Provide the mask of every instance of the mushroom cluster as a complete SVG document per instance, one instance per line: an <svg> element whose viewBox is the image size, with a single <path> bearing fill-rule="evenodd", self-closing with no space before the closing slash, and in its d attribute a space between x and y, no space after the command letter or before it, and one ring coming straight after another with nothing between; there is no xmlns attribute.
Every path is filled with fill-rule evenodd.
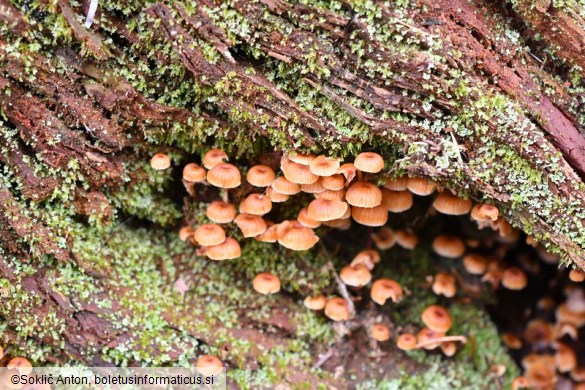
<svg viewBox="0 0 585 390"><path fill-rule="evenodd" d="M371 152L361 153L350 163L329 156L304 154L291 151L279 157L278 166L256 165L244 171L244 178L237 166L229 163L227 152L212 148L204 155L201 164L191 162L183 167L183 183L190 195L197 196L199 186L217 187L217 198L210 200L206 208L207 222L181 227L180 238L198 246L197 253L215 261L240 258L242 241L247 238L280 245L292 251L306 251L314 247L328 229L347 230L355 223L371 229L371 243L378 249L368 248L359 251L336 275L341 288L338 296L310 295L303 300L308 309L323 312L326 317L337 322L352 320L356 315L355 301L361 299L355 293L369 287L369 299L381 308L386 302L399 303L409 292L395 280L387 277L375 279L372 272L382 259L381 252L397 247L411 251L421 244L412 224L402 229L392 229L387 224L392 213L401 213L413 208L417 197L428 197L432 204L426 215L465 216L480 229L489 229L495 232L488 241L452 231L443 231L428 242L436 256L452 265L428 277L427 284L431 291L447 303L452 299L474 293L488 286L494 291L506 291L517 294L529 285L529 273L538 265L515 251L521 234L504 219L496 205L475 204L426 179L418 177L387 178L381 173L386 163L379 154ZM555 323L535 318L528 323L521 335L510 332L503 333L502 340L511 349L524 349L522 364L526 373L513 384L517 389L523 386L538 387L545 383L556 383L560 374L576 383L585 382L584 368L580 367L572 346L585 322L585 300L581 282L585 281L585 273L571 269L564 301L557 304L544 301L539 303L555 313ZM459 344L468 341L464 335L448 335L453 321L446 307L435 304L425 308L420 314L423 326L418 333L399 332L395 337L396 347L406 351L414 349L439 350L446 356L454 356ZM282 289L279 276L262 271L254 277L251 287L260 294L276 294ZM287 202L299 208L296 219L275 221L268 218L275 204ZM367 325L369 336L378 343L392 339L391 325L376 321ZM528 235L527 244L534 246L543 262L558 262L558 258L550 255ZM158 154L151 161L153 169L167 169L170 165L170 158ZM232 233L237 229L240 233L237 240ZM507 261L513 251L515 260Z"/></svg>

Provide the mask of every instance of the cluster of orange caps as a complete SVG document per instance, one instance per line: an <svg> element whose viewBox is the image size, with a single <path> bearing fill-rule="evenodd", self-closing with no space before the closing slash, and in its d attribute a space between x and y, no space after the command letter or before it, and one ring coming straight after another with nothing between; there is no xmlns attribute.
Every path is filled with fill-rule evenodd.
<svg viewBox="0 0 585 390"><path fill-rule="evenodd" d="M384 167L384 159L377 153L365 152L358 155L352 163L343 163L335 158L290 152L281 158L279 175L267 165L255 165L247 171L246 180L253 187L265 190L250 193L236 206L229 202L228 191L243 184L240 169L227 162L228 155L220 149L212 149L203 156L202 167L195 163L188 163L183 170L183 183L191 194L197 182L221 188L221 198L210 203L205 214L212 223L202 224L195 228L184 226L180 232L180 238L200 246L198 253L214 260L234 259L242 255L239 241L226 235L223 225L234 222L244 236L271 243L277 242L288 249L301 251L310 249L320 240L313 230L323 225L342 230L349 229L352 220L362 225L381 228L371 236L379 250L391 249L396 244L406 249L414 249L418 243L417 235L407 230L394 231L385 226L389 212L399 213L410 209L413 204L413 195L428 196L435 192L437 185L425 179L413 177L386 179L383 186L376 185L377 175ZM495 287L499 285L512 290L522 290L527 284L527 276L520 267L504 267L501 262L476 253L466 253L467 248L477 248L480 244L474 239L465 240L453 234L442 234L433 239L432 248L438 255L447 258L462 258L462 265L468 273L480 276ZM416 348L433 349L440 347L445 355L452 356L457 350L457 342L466 342L465 336L447 336L452 321L448 311L440 305L431 305L424 310L421 316L424 327L417 335L405 333L398 336L396 342L399 349L408 350ZM469 200L460 198L447 191L442 191L434 198L432 210L443 214L459 216L468 214L480 229L490 228L498 232L501 242L513 242L518 239L518 232L500 215L496 206L487 204L474 204ZM375 249L366 249L359 252L349 264L340 270L339 277L345 285L355 289L361 288L371 283L373 267L382 259ZM322 295L305 297L304 305L311 310L323 310L326 316L335 321L349 320L352 315L352 305L343 297L326 298ZM280 203L301 192L313 194L315 199L299 211L297 219L274 223L262 218L272 210L272 203ZM370 293L372 300L381 306L389 299L396 303L403 298L403 290L399 283L389 278L383 278L372 282ZM441 272L431 278L431 289L436 294L450 298L456 295L456 278L448 272ZM281 288L280 279L274 274L262 272L253 279L253 289L262 294L276 294ZM385 341L391 338L390 328L381 322L370 327L370 336L377 341ZM165 154L156 154L151 161L151 166L158 171L170 167L170 159ZM202 365L221 367L221 360L206 354L200 359ZM573 270L570 274L572 280L585 279L583 272ZM520 388L527 377L519 377L514 386ZM580 318L577 328L585 323L584 311ZM565 309L565 316L575 316L574 312Z"/></svg>

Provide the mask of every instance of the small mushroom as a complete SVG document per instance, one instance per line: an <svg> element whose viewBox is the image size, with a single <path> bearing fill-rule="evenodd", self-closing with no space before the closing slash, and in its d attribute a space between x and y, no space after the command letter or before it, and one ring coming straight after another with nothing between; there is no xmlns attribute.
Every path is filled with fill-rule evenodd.
<svg viewBox="0 0 585 390"><path fill-rule="evenodd" d="M284 158L281 161L281 169L286 179L293 183L302 184L313 184L319 180L319 176L312 173L309 166L296 163Z"/></svg>
<svg viewBox="0 0 585 390"><path fill-rule="evenodd" d="M220 201L213 201L208 207L206 211L206 216L212 221L216 223L228 223L234 220L237 214L235 206L233 204Z"/></svg>
<svg viewBox="0 0 585 390"><path fill-rule="evenodd" d="M317 221L321 222L334 220L339 219L347 212L348 208L348 204L344 202L337 200L332 200L319 198L312 201L307 208L308 216Z"/></svg>
<svg viewBox="0 0 585 390"><path fill-rule="evenodd" d="M380 254L376 250L372 249L366 249L361 251L353 258L351 263L352 265L363 264L371 271L374 267L374 265L380 262L381 258Z"/></svg>
<svg viewBox="0 0 585 390"><path fill-rule="evenodd" d="M381 342L383 342L389 340L391 336L391 332L389 328L385 325L382 323L376 323L371 327L370 332L370 337L375 340Z"/></svg>
<svg viewBox="0 0 585 390"><path fill-rule="evenodd" d="M438 235L433 241L432 246L434 251L438 254L443 257L451 258L455 258L459 257L463 255L465 251L465 243L459 237L452 235Z"/></svg>
<svg viewBox="0 0 585 390"><path fill-rule="evenodd" d="M256 275L253 280L253 289L257 292L264 295L268 295L276 293L280 291L281 286L280 279L275 275L267 272L263 272Z"/></svg>
<svg viewBox="0 0 585 390"><path fill-rule="evenodd" d="M307 296L304 300L303 302L305 307L306 307L311 310L317 311L319 310L323 310L325 307L327 302L327 298L325 296L321 295L317 295L315 296Z"/></svg>
<svg viewBox="0 0 585 390"><path fill-rule="evenodd" d="M401 178L391 179L387 179L385 182L384 187L392 191L403 191L407 190L408 181L408 177L399 177Z"/></svg>
<svg viewBox="0 0 585 390"><path fill-rule="evenodd" d="M472 201L460 198L454 195L448 191L444 191L437 196L433 203L433 207L438 211L443 214L450 215L463 215L468 214L472 207Z"/></svg>
<svg viewBox="0 0 585 390"><path fill-rule="evenodd" d="M345 196L346 200L350 205L359 207L368 208L379 206L382 201L382 190L372 183L360 181L353 184L349 187Z"/></svg>
<svg viewBox="0 0 585 390"><path fill-rule="evenodd" d="M451 274L447 272L442 272L435 275L432 287L433 292L437 295L443 295L448 298L453 297L456 293L457 290L455 277Z"/></svg>
<svg viewBox="0 0 585 390"><path fill-rule="evenodd" d="M363 152L356 157L354 161L354 166L359 170L364 172L373 173L377 173L381 171L384 167L384 162L383 158L379 154L372 152Z"/></svg>
<svg viewBox="0 0 585 390"><path fill-rule="evenodd" d="M401 301L403 294L402 288L399 283L391 279L387 278L381 278L374 282L371 288L370 294L373 301L380 305L384 305L387 299L391 299L395 304Z"/></svg>
<svg viewBox="0 0 585 390"><path fill-rule="evenodd" d="M397 347L402 350L407 351L412 350L416 348L417 340L415 335L408 333L404 333L400 335L399 335L397 339Z"/></svg>
<svg viewBox="0 0 585 390"><path fill-rule="evenodd" d="M324 188L329 190L336 191L343 189L345 186L345 179L343 175L341 174L335 174L331 176L322 177L320 181L322 185Z"/></svg>
<svg viewBox="0 0 585 390"><path fill-rule="evenodd" d="M357 222L365 226L370 226L374 227L381 226L385 225L388 220L388 212L383 206L379 206L368 208L353 206L352 211L351 217Z"/></svg>
<svg viewBox="0 0 585 390"><path fill-rule="evenodd" d="M321 224L321 222L317 221L311 217L308 213L308 208L307 207L303 208L302 208L297 216L297 221L303 225L304 226L309 228L314 229L318 228Z"/></svg>
<svg viewBox="0 0 585 390"><path fill-rule="evenodd" d="M12 357L8 362L6 366L7 369L15 369L22 375L27 375L31 373L33 369L32 365L29 360L24 357Z"/></svg>
<svg viewBox="0 0 585 390"><path fill-rule="evenodd" d="M285 202L289 199L289 195L279 193L278 191L274 190L275 189L271 187L267 187L266 194L270 199L273 203L281 203Z"/></svg>
<svg viewBox="0 0 585 390"><path fill-rule="evenodd" d="M505 269L503 273L501 282L502 286L510 290L521 290L525 288L528 282L526 274L520 268L516 267L510 267Z"/></svg>
<svg viewBox="0 0 585 390"><path fill-rule="evenodd" d="M277 229L278 241L281 245L292 250L301 251L310 249L320 240L311 229L301 225L298 221L284 221L278 225Z"/></svg>
<svg viewBox="0 0 585 390"><path fill-rule="evenodd" d="M341 321L348 320L350 315L349 307L346 301L341 297L337 297L330 299L327 303L325 307L325 315L329 318L334 321Z"/></svg>
<svg viewBox="0 0 585 390"><path fill-rule="evenodd" d="M195 365L197 372L205 376L212 376L217 375L223 371L223 365L220 359L212 355L203 355L197 359Z"/></svg>
<svg viewBox="0 0 585 390"><path fill-rule="evenodd" d="M245 237L254 237L264 232L267 228L266 223L261 216L245 213L237 215L234 221Z"/></svg>
<svg viewBox="0 0 585 390"><path fill-rule="evenodd" d="M468 254L463 257L463 263L465 270L469 273L473 275L481 275L485 273L487 268L487 264L488 264L487 260L484 256L477 254Z"/></svg>
<svg viewBox="0 0 585 390"><path fill-rule="evenodd" d="M209 170L207 174L207 181L212 185L216 187L226 189L235 188L241 185L241 176L238 168L231 164L227 163L219 163Z"/></svg>
<svg viewBox="0 0 585 390"><path fill-rule="evenodd" d="M340 163L339 160L331 158L324 156L318 156L310 162L309 166L312 173L318 176L331 176L337 173L337 171L340 167Z"/></svg>
<svg viewBox="0 0 585 390"><path fill-rule="evenodd" d="M193 183L197 183L205 181L206 177L206 170L195 163L188 163L183 169L183 180Z"/></svg>
<svg viewBox="0 0 585 390"><path fill-rule="evenodd" d="M353 287L362 287L368 284L371 280L372 276L370 272L366 266L362 264L354 265L350 264L342 268L339 275L344 284Z"/></svg>
<svg viewBox="0 0 585 390"><path fill-rule="evenodd" d="M301 188L299 184L291 182L283 176L279 176L279 177L275 179L271 186L275 191L281 194L288 195L293 195L297 194L301 192Z"/></svg>
<svg viewBox="0 0 585 390"><path fill-rule="evenodd" d="M315 159L317 157L313 154L303 154L296 151L289 151L286 156L288 159L296 163L304 165L309 165L311 161Z"/></svg>
<svg viewBox="0 0 585 390"><path fill-rule="evenodd" d="M450 329L452 325L452 321L451 317L448 312L445 308L439 305L431 305L426 308L421 314L421 318L424 324L430 329L436 332L445 333Z"/></svg>
<svg viewBox="0 0 585 390"><path fill-rule="evenodd" d="M272 208L272 202L269 197L263 194L253 193L249 195L240 203L239 208L240 213L246 213L261 216L266 214L270 212Z"/></svg>
<svg viewBox="0 0 585 390"><path fill-rule="evenodd" d="M152 157L150 163L151 167L155 170L165 170L169 168L171 164L171 160L169 156L163 153L158 153L153 156Z"/></svg>
<svg viewBox="0 0 585 390"><path fill-rule="evenodd" d="M400 213L410 209L413 204L413 197L411 193L407 191L392 191L385 188L381 190L382 192L382 200L381 204L389 211L395 213Z"/></svg>
<svg viewBox="0 0 585 390"><path fill-rule="evenodd" d="M203 248L203 253L209 258L213 260L222 260L233 259L237 258L241 256L241 249L238 241L231 237L228 237L224 242L218 245Z"/></svg>
<svg viewBox="0 0 585 390"><path fill-rule="evenodd" d="M418 240L417 236L413 233L406 230L397 230L395 234L396 243L400 246L405 249L410 250L414 249L418 245Z"/></svg>
<svg viewBox="0 0 585 390"><path fill-rule="evenodd" d="M202 160L203 166L207 169L211 169L217 165L224 162L228 160L228 155L223 150L217 149L212 149L206 152Z"/></svg>
<svg viewBox="0 0 585 390"><path fill-rule="evenodd" d="M371 237L375 244L378 249L382 250L386 250L392 248L395 244L396 241L394 233L389 227L383 227L379 230L371 234Z"/></svg>
<svg viewBox="0 0 585 390"><path fill-rule="evenodd" d="M193 236L195 240L199 245L206 246L211 246L220 244L224 242L226 238L225 232L219 225L213 224L201 224L195 231Z"/></svg>
<svg viewBox="0 0 585 390"><path fill-rule="evenodd" d="M307 193L316 194L321 193L327 189L328 188L324 187L322 183L324 178L322 176L321 178L315 182L311 184L302 184L301 187L301 191Z"/></svg>
<svg viewBox="0 0 585 390"><path fill-rule="evenodd" d="M436 190L436 185L432 182L427 179L423 178L416 177L408 178L406 188L411 192L416 195L423 196L427 196L432 194Z"/></svg>
<svg viewBox="0 0 585 390"><path fill-rule="evenodd" d="M269 167L265 165L257 165L250 168L247 173L246 178L248 182L252 185L256 187L266 187L270 186L275 179L275 174L273 170Z"/></svg>

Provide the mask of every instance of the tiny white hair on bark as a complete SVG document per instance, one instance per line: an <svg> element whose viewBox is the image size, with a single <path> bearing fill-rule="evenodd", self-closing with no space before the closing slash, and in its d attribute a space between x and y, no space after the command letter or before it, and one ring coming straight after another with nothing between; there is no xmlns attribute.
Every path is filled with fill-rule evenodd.
<svg viewBox="0 0 585 390"><path fill-rule="evenodd" d="M83 25L87 28L90 28L93 22L95 14L97 9L98 3L99 0L91 0L86 18L85 24Z"/></svg>

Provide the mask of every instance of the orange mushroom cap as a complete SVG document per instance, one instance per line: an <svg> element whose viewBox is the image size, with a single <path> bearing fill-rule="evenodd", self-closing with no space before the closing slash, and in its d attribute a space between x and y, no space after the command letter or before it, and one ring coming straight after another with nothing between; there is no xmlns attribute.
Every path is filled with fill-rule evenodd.
<svg viewBox="0 0 585 390"><path fill-rule="evenodd" d="M302 209L301 209L297 217L297 219L303 226L314 229L318 228L321 224L321 222L317 221L311 217L308 213L308 208L306 207Z"/></svg>
<svg viewBox="0 0 585 390"><path fill-rule="evenodd" d="M381 258L380 254L376 250L372 249L366 249L361 251L353 258L351 263L352 265L363 264L371 271L374 267L374 265L380 262Z"/></svg>
<svg viewBox="0 0 585 390"><path fill-rule="evenodd" d="M310 162L309 166L312 173L318 176L331 176L337 173L337 171L340 167L340 163L338 159L331 158L324 156L318 156Z"/></svg>
<svg viewBox="0 0 585 390"><path fill-rule="evenodd" d="M217 165L224 162L228 160L228 155L223 150L217 149L212 149L206 152L202 160L203 165L207 169L211 169Z"/></svg>
<svg viewBox="0 0 585 390"><path fill-rule="evenodd" d="M353 206L352 209L352 218L357 222L363 225L372 227L385 225L388 220L388 213L386 209L382 206L378 206L369 208L357 207Z"/></svg>
<svg viewBox="0 0 585 390"><path fill-rule="evenodd" d="M304 300L304 306L311 310L317 311L318 310L323 310L325 307L327 302L327 298L325 296L321 295L316 295L318 296L307 296Z"/></svg>
<svg viewBox="0 0 585 390"><path fill-rule="evenodd" d="M371 237L375 244L378 249L382 250L386 250L392 248L395 244L396 241L394 232L388 227L383 227L379 230L371 234Z"/></svg>
<svg viewBox="0 0 585 390"><path fill-rule="evenodd" d="M325 179L320 177L317 181L311 184L302 184L301 187L301 191L306 193L317 194L322 192L326 190L326 189L322 184L322 179Z"/></svg>
<svg viewBox="0 0 585 390"><path fill-rule="evenodd" d="M277 293L280 290L281 286L280 280L277 276L267 272L263 272L256 275L253 281L253 287L255 291L261 294L266 295Z"/></svg>
<svg viewBox="0 0 585 390"><path fill-rule="evenodd" d="M266 223L261 216L245 213L238 215L234 220L236 224L240 229L245 237L254 237L264 232L267 228Z"/></svg>
<svg viewBox="0 0 585 390"><path fill-rule="evenodd" d="M446 333L450 329L452 325L452 321L451 317L448 312L445 308L439 305L431 305L426 308L421 315L421 318L424 324L430 329L436 332Z"/></svg>
<svg viewBox="0 0 585 390"><path fill-rule="evenodd" d="M402 350L407 351L411 350L415 348L417 343L416 336L412 334L408 333L404 333L400 335L399 335L397 339L397 343L396 344L398 348Z"/></svg>
<svg viewBox="0 0 585 390"><path fill-rule="evenodd" d="M206 178L206 170L195 163L188 163L183 169L183 180L196 183L204 181Z"/></svg>
<svg viewBox="0 0 585 390"><path fill-rule="evenodd" d="M418 243L418 239L415 234L405 230L399 230L395 232L395 237L396 243L400 246L405 249L411 250L415 248Z"/></svg>
<svg viewBox="0 0 585 390"><path fill-rule="evenodd" d="M235 217L237 213L234 205L230 203L226 203L221 201L213 201L208 207L206 211L206 216L212 221L216 223L228 223L232 221Z"/></svg>
<svg viewBox="0 0 585 390"><path fill-rule="evenodd" d="M171 160L169 156L163 153L159 153L152 156L150 163L151 167L155 170L164 170L170 167L171 163Z"/></svg>
<svg viewBox="0 0 585 390"><path fill-rule="evenodd" d="M300 164L305 165L309 165L311 161L315 159L317 157L313 154L304 154L294 151L289 151L286 156L290 161Z"/></svg>
<svg viewBox="0 0 585 390"><path fill-rule="evenodd" d="M385 182L384 187L392 191L403 191L407 190L408 178L409 177L399 177L401 178L391 179L387 179Z"/></svg>
<svg viewBox="0 0 585 390"><path fill-rule="evenodd" d="M323 199L334 200L343 201L345 198L346 193L345 189L335 191L331 190L325 190L319 193L314 194L315 198L319 199Z"/></svg>
<svg viewBox="0 0 585 390"><path fill-rule="evenodd" d="M31 373L33 369L32 365L29 360L24 357L12 357L8 362L6 367L9 369L15 369L22 375L27 375Z"/></svg>
<svg viewBox="0 0 585 390"><path fill-rule="evenodd" d="M197 371L201 374L205 376L213 376L218 374L223 371L223 365L220 359L214 356L210 355L203 355L196 360L195 366Z"/></svg>
<svg viewBox="0 0 585 390"><path fill-rule="evenodd" d="M504 287L511 290L521 290L525 288L527 284L528 280L526 275L522 269L515 267L510 267L505 269L503 273L501 282Z"/></svg>
<svg viewBox="0 0 585 390"><path fill-rule="evenodd" d="M370 334L371 338L377 341L383 342L389 340L391 336L391 332L388 326L385 325L381 323L377 323L372 326L370 330Z"/></svg>
<svg viewBox="0 0 585 390"><path fill-rule="evenodd" d="M325 315L334 321L343 321L349 319L350 312L349 307L347 303L344 298L338 297L330 299L327 303L325 307Z"/></svg>
<svg viewBox="0 0 585 390"><path fill-rule="evenodd" d="M435 275L432 287L433 292L437 295L443 295L448 298L453 297L456 293L456 282L455 277L451 274L447 272L442 272Z"/></svg>
<svg viewBox="0 0 585 390"><path fill-rule="evenodd" d="M224 242L226 238L225 232L219 225L213 224L202 224L195 230L194 234L194 238L199 245L206 246L211 246L220 244Z"/></svg>
<svg viewBox="0 0 585 390"><path fill-rule="evenodd" d="M469 213L472 207L472 203L471 200L462 199L454 195L448 191L444 191L437 196L433 203L433 207L438 211L443 214L450 215L463 215Z"/></svg>
<svg viewBox="0 0 585 390"><path fill-rule="evenodd" d="M228 237L223 243L214 246L204 247L204 254L209 258L213 260L222 260L233 259L237 258L241 256L241 249L239 243L234 238Z"/></svg>
<svg viewBox="0 0 585 390"><path fill-rule="evenodd" d="M383 306L387 299L391 299L395 303L400 302L402 298L403 294L403 290L399 283L391 279L387 278L381 278L374 282L371 288L370 294L373 301Z"/></svg>
<svg viewBox="0 0 585 390"><path fill-rule="evenodd" d="M273 242L277 242L278 237L277 236L277 231L278 225L273 224L267 227L265 231L258 235L254 237L257 241L275 243ZM268 225L268 220L267 222L266 220L267 224Z"/></svg>
<svg viewBox="0 0 585 390"><path fill-rule="evenodd" d="M432 194L436 190L436 185L432 182L427 179L423 178L416 177L408 178L406 188L412 193L421 196L427 196Z"/></svg>
<svg viewBox="0 0 585 390"><path fill-rule="evenodd" d="M346 193L345 197L347 201L350 205L359 207L370 208L375 207L380 205L382 201L382 191L377 186L372 183L361 181L363 182L357 182L351 185L348 189Z"/></svg>
<svg viewBox="0 0 585 390"><path fill-rule="evenodd" d="M273 170L269 166L263 165L257 165L250 168L246 176L247 181L252 185L258 187L265 187L270 186L275 179L275 174Z"/></svg>
<svg viewBox="0 0 585 390"><path fill-rule="evenodd" d="M239 207L240 213L245 213L262 216L270 212L272 208L272 202L269 197L263 194L256 193L252 193L245 198L240 204Z"/></svg>
<svg viewBox="0 0 585 390"><path fill-rule="evenodd" d="M279 193L271 187L267 187L266 194L270 199L273 203L281 203L285 202L289 199L289 195Z"/></svg>
<svg viewBox="0 0 585 390"><path fill-rule="evenodd" d="M293 183L302 184L313 184L319 180L319 176L312 173L309 166L296 163L292 162L285 158L281 159L281 169L283 172L286 179Z"/></svg>
<svg viewBox="0 0 585 390"><path fill-rule="evenodd" d="M324 188L329 190L336 191L343 189L345 186L345 179L343 175L341 174L335 174L331 176L322 177L320 181L322 185Z"/></svg>
<svg viewBox="0 0 585 390"><path fill-rule="evenodd" d="M207 181L214 186L227 189L231 188L235 188L241 185L241 176L238 168L231 164L227 163L219 163L209 170L207 174Z"/></svg>
<svg viewBox="0 0 585 390"><path fill-rule="evenodd" d="M315 234L312 229L301 225L298 221L283 221L277 229L278 241L281 245L292 250L301 251L310 249L320 240Z"/></svg>
<svg viewBox="0 0 585 390"><path fill-rule="evenodd" d="M364 172L377 173L381 171L384 167L384 162L383 158L379 154L372 152L363 152L358 155L354 160L354 164L357 169Z"/></svg>
<svg viewBox="0 0 585 390"><path fill-rule="evenodd" d="M487 264L488 264L487 260L484 256L477 254L468 254L463 257L463 264L466 271L471 274L476 275L481 275L485 273L487 269Z"/></svg>
<svg viewBox="0 0 585 390"><path fill-rule="evenodd" d="M344 284L354 287L361 287L367 285L371 281L372 277L371 273L366 266L362 264L352 265L351 264L342 268L339 275Z"/></svg>
<svg viewBox="0 0 585 390"><path fill-rule="evenodd" d="M279 176L279 177L275 179L271 186L275 191L281 194L288 195L293 195L297 194L301 192L301 188L299 184L291 182L283 176Z"/></svg>
<svg viewBox="0 0 585 390"><path fill-rule="evenodd" d="M329 221L341 218L346 212L348 208L347 203L341 201L335 200L331 200L319 198L312 201L307 208L308 216L314 220L321 222L325 221Z"/></svg>
<svg viewBox="0 0 585 390"><path fill-rule="evenodd" d="M433 241L433 250L438 254L443 257L451 258L455 258L459 257L463 255L465 251L465 243L459 237L451 235L438 235Z"/></svg>
<svg viewBox="0 0 585 390"><path fill-rule="evenodd" d="M411 193L407 191L392 191L385 188L382 191L382 199L381 203L385 209L391 212L398 213L408 210L412 207L413 203L413 197Z"/></svg>
<svg viewBox="0 0 585 390"><path fill-rule="evenodd" d="M426 343L435 339L439 339L445 336L445 332L439 332L431 329L427 327L421 329L417 335L417 340L418 344ZM441 342L427 344L422 348L429 350L435 349L441 345Z"/></svg>
<svg viewBox="0 0 585 390"><path fill-rule="evenodd" d="M476 204L472 209L470 215L471 219L479 222L490 221L494 222L498 219L499 215L499 210L495 205L487 204Z"/></svg>

